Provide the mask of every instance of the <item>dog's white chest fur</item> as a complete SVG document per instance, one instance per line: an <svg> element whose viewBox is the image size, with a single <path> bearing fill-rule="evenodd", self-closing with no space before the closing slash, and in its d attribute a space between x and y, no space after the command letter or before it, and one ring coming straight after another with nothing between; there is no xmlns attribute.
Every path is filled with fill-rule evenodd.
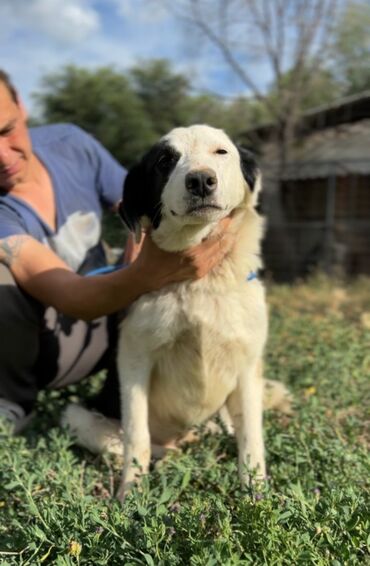
<svg viewBox="0 0 370 566"><path fill-rule="evenodd" d="M255 354L256 344L263 344L266 328L263 305L263 290L258 282L239 284L225 295L216 285L211 292L209 282L200 281L195 284L184 284L142 297L132 308L122 326L121 347L129 340L138 351L149 352L152 362L149 393L149 426L152 439L159 444L178 438L194 425L202 423L220 409L229 395L235 388L240 370L248 361L249 349Z"/></svg>

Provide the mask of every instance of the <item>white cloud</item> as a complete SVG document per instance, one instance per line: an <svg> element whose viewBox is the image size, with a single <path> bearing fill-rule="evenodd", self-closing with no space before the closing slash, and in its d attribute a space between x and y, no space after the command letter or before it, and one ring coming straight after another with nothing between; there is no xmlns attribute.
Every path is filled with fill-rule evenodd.
<svg viewBox="0 0 370 566"><path fill-rule="evenodd" d="M117 12L123 19L132 18L144 24L157 25L169 18L169 14L164 4L155 0L104 0L110 2Z"/></svg>
<svg viewBox="0 0 370 566"><path fill-rule="evenodd" d="M27 0L2 0L0 7L0 19L7 24L1 28L9 35L20 30L38 31L54 40L65 43L76 43L84 40L92 34L97 32L100 25L98 12L92 6L90 1L86 0Z"/></svg>
<svg viewBox="0 0 370 566"><path fill-rule="evenodd" d="M40 80L44 75L59 71L62 66L69 64L90 68L113 65L119 70L125 70L135 64L155 58L166 58L171 61L174 69L186 75L195 91L209 90L228 96L245 91L245 87L230 72L220 54L215 48L184 31L182 26L171 14L152 15L158 0L0 0L0 68L8 71L31 113L36 110L30 94L40 90ZM256 81L264 84L270 75L263 65L253 65Z"/></svg>

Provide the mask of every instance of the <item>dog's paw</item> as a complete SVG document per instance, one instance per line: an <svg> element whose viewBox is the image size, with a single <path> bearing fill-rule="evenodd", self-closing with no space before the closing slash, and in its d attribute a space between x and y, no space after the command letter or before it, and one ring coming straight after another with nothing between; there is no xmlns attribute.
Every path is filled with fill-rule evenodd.
<svg viewBox="0 0 370 566"><path fill-rule="evenodd" d="M75 436L77 444L89 450L94 453L99 454L108 452L123 457L123 448L122 433L119 420L109 419L99 413L91 411L77 404L69 404L63 413L61 421L62 426L67 427Z"/></svg>
<svg viewBox="0 0 370 566"><path fill-rule="evenodd" d="M123 503L126 496L134 487L139 487L143 476L143 471L136 466L131 466L131 468L127 471L122 474L121 482L116 494L116 498L122 503Z"/></svg>
<svg viewBox="0 0 370 566"><path fill-rule="evenodd" d="M273 380L268 379L264 379L264 389L263 404L264 410L276 410L286 415L291 415L293 412L292 406L293 398L291 394L287 388L283 383Z"/></svg>
<svg viewBox="0 0 370 566"><path fill-rule="evenodd" d="M241 485L248 488L252 488L257 490L262 489L265 484L266 484L267 478L265 466L264 464L254 467L243 465L239 470L239 477Z"/></svg>

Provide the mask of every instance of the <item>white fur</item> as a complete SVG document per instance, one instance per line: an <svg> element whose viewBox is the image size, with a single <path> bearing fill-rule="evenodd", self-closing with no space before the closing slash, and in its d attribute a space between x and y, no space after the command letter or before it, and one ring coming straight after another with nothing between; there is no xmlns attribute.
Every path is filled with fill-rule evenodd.
<svg viewBox="0 0 370 566"><path fill-rule="evenodd" d="M239 453L239 474L243 483L249 480L247 466L256 468L259 478L265 475L264 447L262 425L264 386L262 375L262 356L267 334L268 321L263 284L257 279L247 282L246 276L261 266L259 255L263 223L254 209L260 184L259 178L252 193L242 174L238 150L223 131L204 126L174 129L165 139L182 154L162 194L162 220L152 237L160 248L173 251L189 248L211 234L220 218L233 214L229 230L235 235L236 243L233 249L213 271L200 280L171 285L159 291L142 296L131 307L121 326L118 353L124 436L124 467L118 498L123 499L125 492L140 474L148 471L151 454L151 444L166 445L181 441L193 426L205 422L220 411L229 432L235 430ZM190 171L211 168L217 175L216 201L220 209L211 209L193 217L186 213L185 175ZM271 382L267 392L267 404L274 406ZM215 152L220 148L228 151L223 156ZM285 397L280 387L277 397ZM75 425L77 436L82 437ZM92 434L96 434L95 424Z"/></svg>
<svg viewBox="0 0 370 566"><path fill-rule="evenodd" d="M123 452L122 434L121 433L119 420L108 419L96 412L90 411L76 404L69 404L63 414L61 424L68 427L77 437L78 443L94 453L108 452L122 456Z"/></svg>
<svg viewBox="0 0 370 566"><path fill-rule="evenodd" d="M165 138L182 155L162 194L162 222L152 237L160 247L169 250L181 250L198 243L213 230L217 221L233 212L232 230L237 236L237 245L218 267L200 281L173 285L142 297L133 305L122 324L119 344L118 365L121 384L125 458L122 480L118 495L121 499L138 474L147 472L150 459L150 440L162 444L179 440L194 426L206 421L226 405L235 428L239 451L239 471L242 482L247 480L247 464L256 469L260 477L265 475L262 421L263 382L260 367L267 331L267 317L263 286L258 280L246 282L246 275L260 267L259 244L262 232L262 222L253 207L255 199L241 172L239 153L224 132L203 126L196 127L175 129ZM186 215L185 175L190 171L212 168L217 174L216 202L221 208L193 218ZM214 153L219 147L228 151L225 155Z"/></svg>

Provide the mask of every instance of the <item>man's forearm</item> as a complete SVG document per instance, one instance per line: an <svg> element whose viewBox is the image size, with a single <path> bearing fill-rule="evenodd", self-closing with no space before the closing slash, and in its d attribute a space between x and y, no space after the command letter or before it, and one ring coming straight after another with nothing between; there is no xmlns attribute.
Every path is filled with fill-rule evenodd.
<svg viewBox="0 0 370 566"><path fill-rule="evenodd" d="M0 261L8 266L19 286L37 300L46 306L52 306L61 313L80 319L91 320L126 308L142 294L165 287L170 284L203 277L212 270L231 249L234 239L226 234L222 238L218 233L192 249L179 253L172 253L161 250L152 241L150 237L145 238L139 255L129 267L110 274L86 277L75 274L61 258L41 243L26 235L15 236L0 240ZM230 223L230 218L221 221Z"/></svg>
<svg viewBox="0 0 370 566"><path fill-rule="evenodd" d="M29 280L27 286L27 291L45 305L52 306L62 313L77 319L91 320L126 308L140 296L149 289L134 266L129 267L110 274L85 277L77 275L67 270L55 269L45 274L39 274Z"/></svg>
<svg viewBox="0 0 370 566"><path fill-rule="evenodd" d="M37 300L46 306L52 306L58 311L74 318L89 320L115 312L128 306L143 293L150 290L147 282L153 278L148 277L148 270L136 262L128 267L110 274L87 277L78 275L71 270L66 263L51 250L27 235L15 235L0 241L0 262L5 264L11 271L16 281L21 288ZM150 266L149 273L153 270Z"/></svg>

